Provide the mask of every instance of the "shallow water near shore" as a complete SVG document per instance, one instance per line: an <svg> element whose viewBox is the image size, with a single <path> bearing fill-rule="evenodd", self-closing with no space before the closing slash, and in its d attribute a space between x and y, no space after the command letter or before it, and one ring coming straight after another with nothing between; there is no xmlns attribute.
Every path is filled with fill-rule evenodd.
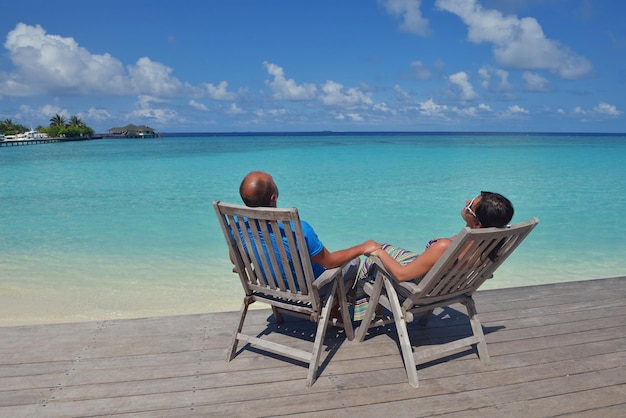
<svg viewBox="0 0 626 418"><path fill-rule="evenodd" d="M238 187L242 177L251 170L270 171L280 188L279 207L298 206L301 217L311 223L329 250L344 248L371 238L421 251L430 238L456 234L463 225L459 213L465 202L483 190L500 192L511 199L516 208L514 223L538 216L540 225L483 288L498 288L617 276L626 274L626 250L624 209L626 205L626 136L598 135L393 134L253 135L238 136L173 136L143 140L104 140L0 148L0 210L2 214L0 276L0 324L80 321L238 310L243 292L237 277L233 273L211 203L215 199L239 203Z"/></svg>

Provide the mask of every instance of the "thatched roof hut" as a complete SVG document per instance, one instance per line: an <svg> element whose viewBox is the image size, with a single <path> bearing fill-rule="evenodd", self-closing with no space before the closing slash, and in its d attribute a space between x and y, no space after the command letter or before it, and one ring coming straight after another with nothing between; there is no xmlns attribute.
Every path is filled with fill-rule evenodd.
<svg viewBox="0 0 626 418"><path fill-rule="evenodd" d="M154 129L144 125L138 125L130 124L123 127L110 128L107 132L113 136L120 136L137 138L138 137L155 137L156 133Z"/></svg>

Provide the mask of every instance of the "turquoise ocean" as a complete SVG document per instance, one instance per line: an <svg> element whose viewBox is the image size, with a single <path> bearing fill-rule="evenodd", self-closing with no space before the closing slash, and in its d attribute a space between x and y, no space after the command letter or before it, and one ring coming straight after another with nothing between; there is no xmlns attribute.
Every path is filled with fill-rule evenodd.
<svg viewBox="0 0 626 418"><path fill-rule="evenodd" d="M465 203L482 190L501 192L513 201L516 211L513 223L539 217L540 225L483 288L502 288L626 275L626 135L576 134L491 134L303 133L294 134L173 135L152 139L108 139L0 148L0 324L51 323L239 310L243 293L237 277L233 273L212 206L213 199L239 203L238 187L243 176L254 169L271 172L280 190L279 207L298 206L301 217L312 224L329 251L341 249L371 238L421 252L429 238L455 235L464 226L459 214Z"/></svg>

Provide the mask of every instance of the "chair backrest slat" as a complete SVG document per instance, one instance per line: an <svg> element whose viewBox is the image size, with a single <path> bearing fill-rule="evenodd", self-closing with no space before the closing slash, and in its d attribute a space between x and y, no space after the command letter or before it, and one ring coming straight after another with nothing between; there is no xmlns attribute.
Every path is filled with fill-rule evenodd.
<svg viewBox="0 0 626 418"><path fill-rule="evenodd" d="M508 257L538 223L537 218L505 228L488 228L476 229L464 228L437 262L418 284L418 290L409 296L403 305L408 308L414 304L422 303L425 299L432 300L441 300L463 294L470 295L478 289Z"/></svg>
<svg viewBox="0 0 626 418"><path fill-rule="evenodd" d="M308 275L313 278L312 266L306 245L297 245L296 240L296 236L301 238L304 242L304 235L302 231L300 221L291 225L284 230L288 244L288 246L291 256L292 266L295 272L295 279L297 288L304 294L308 294L310 286L305 279ZM294 232L292 233L291 229L293 226Z"/></svg>
<svg viewBox="0 0 626 418"><path fill-rule="evenodd" d="M262 266L261 272L268 278L269 286L273 289L279 289L284 292L286 288L283 278L283 273L276 259L275 249L282 248L278 240L272 240L268 225L271 221L253 220L254 226L249 227L255 238L255 247ZM248 223L252 221L249 218ZM271 228L273 232L275 228Z"/></svg>
<svg viewBox="0 0 626 418"><path fill-rule="evenodd" d="M314 309L318 309L319 297L310 293L314 276L298 213L296 208L285 209L269 208L251 208L214 201L214 206L219 222L244 288L249 295L254 291L262 291L277 297L282 297L312 304Z"/></svg>
<svg viewBox="0 0 626 418"><path fill-rule="evenodd" d="M237 245L238 254L243 261L244 259L244 269L243 271L250 280L250 284L257 284L267 286L268 284L264 276L262 275L258 275L253 266L257 262L253 258L254 253L248 253L244 248L255 248L253 242L248 234L243 234L235 233L235 231L245 231L247 227L244 219L234 216L229 216L229 231Z"/></svg>

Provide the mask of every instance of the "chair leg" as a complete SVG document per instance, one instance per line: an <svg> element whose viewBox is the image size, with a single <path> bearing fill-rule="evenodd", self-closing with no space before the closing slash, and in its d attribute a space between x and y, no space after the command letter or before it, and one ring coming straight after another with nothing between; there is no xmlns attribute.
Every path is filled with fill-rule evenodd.
<svg viewBox="0 0 626 418"><path fill-rule="evenodd" d="M487 365L490 361L490 355L489 357L486 341L480 320L479 320L477 312L473 298L470 297L468 301L464 303L467 309L470 322L472 329L474 335L479 338L479 342L477 344L477 349L480 360Z"/></svg>
<svg viewBox="0 0 626 418"><path fill-rule="evenodd" d="M353 340L354 336L354 332L351 319L346 297L347 293L345 288L343 274L340 274L336 280L338 289L337 294L339 301L339 305L341 313L344 331L348 340Z"/></svg>
<svg viewBox="0 0 626 418"><path fill-rule="evenodd" d="M230 348L228 352L226 361L228 362L234 358L237 348L239 338L238 337L243 327L244 321L247 313L248 307L251 302L250 298L245 297L240 310L240 318L238 326L234 334Z"/></svg>
<svg viewBox="0 0 626 418"><path fill-rule="evenodd" d="M284 321L283 316L280 312L278 308L276 306L272 306L272 310L274 318L277 324L282 324Z"/></svg>
<svg viewBox="0 0 626 418"><path fill-rule="evenodd" d="M397 294L392 283L385 277L384 282L387 294L391 307L397 331L404 363L410 385L416 389L418 386L418 378L415 360L411 343L409 337L405 319L399 301Z"/></svg>
<svg viewBox="0 0 626 418"><path fill-rule="evenodd" d="M420 318L418 323L419 323L420 326L426 326L434 310L431 309L431 310L426 311Z"/></svg>
<svg viewBox="0 0 626 418"><path fill-rule="evenodd" d="M309 366L307 377L307 386L311 386L316 380L320 357L323 345L325 334L326 333L330 315L330 311L334 302L334 297L337 291L337 281L333 285L332 290L322 310L321 317L318 322L313 348L311 360Z"/></svg>
<svg viewBox="0 0 626 418"><path fill-rule="evenodd" d="M355 338L357 342L362 342L369 328L373 318L375 310L378 305L383 284L383 279L382 274L378 273L375 280L372 293L369 298L368 307L366 311L365 316L360 325L356 331L356 338Z"/></svg>

